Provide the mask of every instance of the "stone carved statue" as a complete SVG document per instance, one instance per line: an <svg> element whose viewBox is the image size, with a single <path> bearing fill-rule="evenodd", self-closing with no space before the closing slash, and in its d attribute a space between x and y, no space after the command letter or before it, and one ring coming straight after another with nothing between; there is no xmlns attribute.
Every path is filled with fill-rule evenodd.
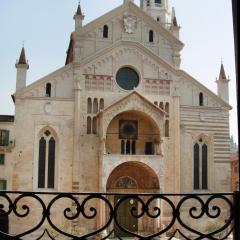
<svg viewBox="0 0 240 240"><path fill-rule="evenodd" d="M125 32L129 34L132 34L134 31L136 27L136 23L137 23L136 17L129 15L125 16L124 16L123 20Z"/></svg>

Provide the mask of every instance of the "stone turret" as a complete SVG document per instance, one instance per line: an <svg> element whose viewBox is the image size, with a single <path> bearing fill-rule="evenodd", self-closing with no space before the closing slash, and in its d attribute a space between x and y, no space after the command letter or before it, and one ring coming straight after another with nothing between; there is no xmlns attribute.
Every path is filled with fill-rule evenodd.
<svg viewBox="0 0 240 240"><path fill-rule="evenodd" d="M29 65L27 61L26 62L25 50L23 46L21 52L19 59L15 65L17 70L16 83L16 92L22 89L22 88L26 87L27 71L29 69Z"/></svg>
<svg viewBox="0 0 240 240"><path fill-rule="evenodd" d="M221 65L219 77L216 81L217 84L218 96L226 102L229 103L229 81L230 81L228 77L227 79L224 68L223 63Z"/></svg>
<svg viewBox="0 0 240 240"><path fill-rule="evenodd" d="M75 20L75 30L80 29L78 28L82 28L82 23L84 19L85 16L84 15L81 10L81 7L79 2L76 13L75 14L73 19Z"/></svg>

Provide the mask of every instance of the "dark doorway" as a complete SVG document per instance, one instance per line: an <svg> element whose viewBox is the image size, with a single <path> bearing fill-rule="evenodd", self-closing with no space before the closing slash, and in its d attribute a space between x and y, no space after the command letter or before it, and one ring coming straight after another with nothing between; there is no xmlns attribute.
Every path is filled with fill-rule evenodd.
<svg viewBox="0 0 240 240"><path fill-rule="evenodd" d="M120 205L117 212L117 220L120 225L121 226L126 229L132 232L137 232L138 230L138 222L136 217L132 216L131 211L133 208L138 209L137 207L138 207L137 201L134 199L125 199ZM120 237L130 237L131 235L119 229L116 223L114 228L115 230L115 236ZM122 199L122 196L115 196L114 203L116 205L118 201ZM137 212L135 211L132 212L137 215Z"/></svg>
<svg viewBox="0 0 240 240"><path fill-rule="evenodd" d="M7 234L9 233L9 221L8 216L7 216L5 211L1 210L0 211L0 231Z"/></svg>
<svg viewBox="0 0 240 240"><path fill-rule="evenodd" d="M152 155L153 153L153 143L151 142L146 142L145 145L145 154L148 155Z"/></svg>

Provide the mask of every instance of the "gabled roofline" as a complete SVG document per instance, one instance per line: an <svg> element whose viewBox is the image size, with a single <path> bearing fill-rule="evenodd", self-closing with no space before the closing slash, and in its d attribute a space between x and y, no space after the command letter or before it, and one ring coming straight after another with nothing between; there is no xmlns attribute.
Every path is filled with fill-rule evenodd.
<svg viewBox="0 0 240 240"><path fill-rule="evenodd" d="M199 88L203 89L205 91L218 102L223 106L229 109L230 111L232 108L232 106L228 104L228 103L223 100L213 92L210 90L205 86L197 80L183 70L178 70L179 74L184 77L196 84L197 84Z"/></svg>
<svg viewBox="0 0 240 240"><path fill-rule="evenodd" d="M91 22L87 24L73 33L82 35L94 29L99 26L103 26L109 19L116 17L117 13L123 12L127 10L131 10L135 11L136 14L140 12L141 12L141 14L149 23L153 25L156 31L157 31L169 40L174 43L181 46L182 47L184 47L184 44L169 31L162 26L149 15L145 12L139 7L135 4L131 2L127 2L112 10L97 18Z"/></svg>
<svg viewBox="0 0 240 240"><path fill-rule="evenodd" d="M143 101L145 101L153 107L162 114L164 114L165 116L166 112L165 111L161 109L157 106L155 105L150 101L139 93L136 91L134 90L130 92L130 93L123 97L117 100L98 113L98 115L100 115L108 111L108 109L109 109L115 105L116 105L122 101L130 97L130 96L135 94L136 95L143 99Z"/></svg>
<svg viewBox="0 0 240 240"><path fill-rule="evenodd" d="M82 66L87 64L95 60L99 57L100 57L116 48L117 47L125 46L129 46L138 47L140 51L141 50L147 54L156 61L156 62L161 64L170 71L174 72L176 75L178 72L178 70L173 67L173 66L163 59L148 49L143 45L137 42L136 42L120 40L118 41L117 41L109 47L107 48L102 49L97 52L96 52L90 56L83 59L82 59L80 63Z"/></svg>
<svg viewBox="0 0 240 240"><path fill-rule="evenodd" d="M72 64L71 63L69 64L64 66L49 74L32 83L24 88L16 92L12 95L12 97L15 101L16 97L20 96L26 92L32 89L40 84L42 84L45 80L46 82L50 79L48 78L53 78L59 74L68 70L72 68Z"/></svg>

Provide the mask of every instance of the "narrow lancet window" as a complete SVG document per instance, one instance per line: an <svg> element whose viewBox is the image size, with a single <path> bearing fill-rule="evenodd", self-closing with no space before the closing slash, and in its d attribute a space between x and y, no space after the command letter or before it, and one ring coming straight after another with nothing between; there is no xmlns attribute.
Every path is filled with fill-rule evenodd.
<svg viewBox="0 0 240 240"><path fill-rule="evenodd" d="M92 120L91 122L91 117L87 117L87 134L91 134L91 124Z"/></svg>
<svg viewBox="0 0 240 240"><path fill-rule="evenodd" d="M54 188L55 180L54 182L55 178L55 141L53 137L52 137L49 142L48 157L48 188Z"/></svg>
<svg viewBox="0 0 240 240"><path fill-rule="evenodd" d="M51 87L52 89L51 83L47 83L46 86L46 95L47 97L51 97Z"/></svg>
<svg viewBox="0 0 240 240"><path fill-rule="evenodd" d="M39 142L39 156L38 173L38 188L45 188L45 175L46 159L46 140L42 137Z"/></svg>
<svg viewBox="0 0 240 240"><path fill-rule="evenodd" d="M108 38L109 33L109 29L107 25L104 25L103 30L103 38Z"/></svg>
<svg viewBox="0 0 240 240"><path fill-rule="evenodd" d="M207 151L208 153L207 149L207 145L205 143L202 147L202 189L206 190L207 189L208 189L208 166Z"/></svg>
<svg viewBox="0 0 240 240"><path fill-rule="evenodd" d="M169 120L166 120L165 123L165 137L169 137Z"/></svg>
<svg viewBox="0 0 240 240"><path fill-rule="evenodd" d="M104 99L100 98L102 99L100 99L99 110L103 110L104 108Z"/></svg>
<svg viewBox="0 0 240 240"><path fill-rule="evenodd" d="M203 106L204 105L204 101L203 94L201 91L199 94L199 106Z"/></svg>
<svg viewBox="0 0 240 240"><path fill-rule="evenodd" d="M165 105L165 111L168 115L169 113L169 105L168 101Z"/></svg>
<svg viewBox="0 0 240 240"><path fill-rule="evenodd" d="M149 42L152 42L150 43L154 42L154 34L153 30L150 30L149 33Z"/></svg>
<svg viewBox="0 0 240 240"><path fill-rule="evenodd" d="M97 134L97 118L95 117L93 117L92 129L92 133L95 134Z"/></svg>
<svg viewBox="0 0 240 240"><path fill-rule="evenodd" d="M91 98L88 98L87 101L87 113L92 113L92 102Z"/></svg>
<svg viewBox="0 0 240 240"><path fill-rule="evenodd" d="M193 184L194 190L207 190L208 188L208 147L207 145L201 137L194 146L194 156L193 154L194 159L193 163L194 165L193 169L194 167L193 175L194 173L194 179L193 177L194 182Z"/></svg>
<svg viewBox="0 0 240 240"><path fill-rule="evenodd" d="M125 144L124 140L121 140L121 154L125 154Z"/></svg>
<svg viewBox="0 0 240 240"><path fill-rule="evenodd" d="M197 142L194 146L194 189L197 190L199 189L199 145Z"/></svg>
<svg viewBox="0 0 240 240"><path fill-rule="evenodd" d="M55 186L55 158L56 144L55 140L53 136L49 130L46 130L42 136L39 141L39 146L38 167L38 188L54 188Z"/></svg>
<svg viewBox="0 0 240 240"><path fill-rule="evenodd" d="M98 102L97 98L94 98L93 105L93 113L97 113L98 111Z"/></svg>

